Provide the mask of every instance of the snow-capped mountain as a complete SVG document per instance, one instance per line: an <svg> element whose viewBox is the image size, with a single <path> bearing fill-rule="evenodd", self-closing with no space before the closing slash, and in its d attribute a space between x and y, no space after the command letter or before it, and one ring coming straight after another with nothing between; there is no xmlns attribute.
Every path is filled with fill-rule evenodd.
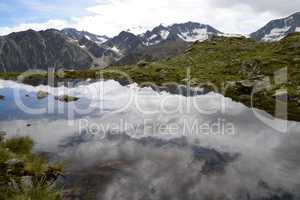
<svg viewBox="0 0 300 200"><path fill-rule="evenodd" d="M164 27L163 25L158 25L160 26L156 27L151 31L147 31L146 33L139 35L144 45L147 46L155 45L165 40L167 40L170 34L170 29L169 31L168 27Z"/></svg>
<svg viewBox="0 0 300 200"><path fill-rule="evenodd" d="M255 38L253 39L269 42L278 41L282 39L290 33L296 32L300 32L300 12L298 12L286 18L279 19L275 20L273 20L263 27L257 31L251 34L250 37Z"/></svg>
<svg viewBox="0 0 300 200"><path fill-rule="evenodd" d="M66 28L61 31L61 32L67 36L75 40L81 40L83 38L90 40L100 45L109 40L110 38L104 35L102 36L94 34L84 31L79 31L75 29L71 28Z"/></svg>
<svg viewBox="0 0 300 200"><path fill-rule="evenodd" d="M193 22L189 22L187 23L179 24L175 24L166 27L162 25L155 27L152 31L148 31L145 33L140 35L144 45L147 46L156 45L164 41L169 40L174 40L172 41L181 40L188 42L203 41L207 39L212 35L217 35L222 33L214 28L208 25Z"/></svg>
<svg viewBox="0 0 300 200"><path fill-rule="evenodd" d="M222 33L209 25L191 22L187 22L189 23L179 24L175 24L171 26L170 27L171 31L183 40L187 42L203 41L209 39L210 36L215 35L222 34Z"/></svg>
<svg viewBox="0 0 300 200"><path fill-rule="evenodd" d="M70 40L70 41L77 45L88 53L93 60L93 65L97 67L105 67L116 60L117 60L122 56L118 51L117 49L108 47L103 44L112 39L106 36L102 36L84 31L79 31L75 29L71 28L67 28L60 31Z"/></svg>
<svg viewBox="0 0 300 200"><path fill-rule="evenodd" d="M105 47L119 53L120 54L124 54L129 53L138 48L143 46L141 39L137 36L132 33L124 31L122 31L119 35L114 37L103 44Z"/></svg>
<svg viewBox="0 0 300 200"><path fill-rule="evenodd" d="M181 24L175 24L168 26L159 25L152 30L139 35L136 35L128 31L123 31L118 35L112 38L110 38L93 34L83 31L79 31L75 29L63 29L62 32L63 33L70 38L79 43L80 47L87 49L91 54L97 58L101 58L109 53L110 61L114 62L119 61L123 58L128 61L133 59L128 59L129 57L138 59L144 57L144 54L147 54L147 57L153 59L153 54L155 58L168 56L172 56L175 52L180 53L179 49L189 46L187 44L197 41L203 41L207 39L212 35L220 35L222 33L211 26L193 22L188 22ZM162 47L155 50L151 47ZM166 53L159 51L159 49L162 49ZM164 56L157 55L159 54L164 55Z"/></svg>
<svg viewBox="0 0 300 200"><path fill-rule="evenodd" d="M140 60L146 60L150 61L169 57L177 55L183 52L192 42L199 41L203 41L214 35L221 35L221 32L208 25L200 24L201 23L187 22L189 23L177 24L166 26L160 25L151 30L139 35L136 35L128 31L123 31L118 35L101 44L97 43L102 49L95 53L102 53L105 58L104 52L110 52L110 57L109 61L115 64L132 64L137 62ZM80 40L80 46L87 46L86 43L87 40L85 36L84 41ZM111 56L112 52L117 56ZM93 50L98 49L94 47Z"/></svg>
<svg viewBox="0 0 300 200"><path fill-rule="evenodd" d="M46 34L46 40L50 37L55 44L58 44L57 40L58 36L61 44L70 47L70 52L73 51L72 55L81 55L77 58L84 58L82 64L81 61L71 62L73 58L68 60L64 60L63 52L55 52L59 55L52 59L56 67L70 68L79 66L79 68L83 67L83 62L88 67L105 67L112 64L122 65L127 64L133 64L139 62L140 60L151 61L167 58L181 54L195 41L203 41L210 38L210 36L215 35L221 36L225 34L208 25L192 22L175 24L168 26L159 25L151 30L139 35L136 35L127 31L123 31L118 35L112 38L70 28L67 28L60 31L54 29L43 32L26 31L22 33L16 33L17 36L33 32L33 35L41 35ZM9 52L4 57L8 59L3 65L11 66L11 69L16 69L22 72L22 67L24 63L28 63L28 67L41 68L45 66L53 66L52 62L44 63L50 58L41 56L45 61L39 61L29 62L32 56L37 55L41 48L37 46L33 48L35 55L28 51L21 51L27 54L22 55L23 60L17 62L14 58L9 56ZM26 45L31 46L36 43L31 40L25 40ZM0 37L0 41L6 41L8 37ZM22 41L16 40L16 44L21 46ZM45 48L45 54L51 52ZM11 45L11 49L14 49L14 45ZM61 60L56 60L61 57ZM9 71L10 69L4 69Z"/></svg>

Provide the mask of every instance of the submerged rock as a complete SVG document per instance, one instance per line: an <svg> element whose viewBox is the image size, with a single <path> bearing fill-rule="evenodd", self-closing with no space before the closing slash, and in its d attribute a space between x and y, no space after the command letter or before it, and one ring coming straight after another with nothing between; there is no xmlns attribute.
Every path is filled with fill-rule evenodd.
<svg viewBox="0 0 300 200"><path fill-rule="evenodd" d="M237 91L242 94L246 95L250 95L256 83L255 81L247 80L242 80L244 81L240 81L236 82L235 87L236 91Z"/></svg>
<svg viewBox="0 0 300 200"><path fill-rule="evenodd" d="M44 91L38 91L37 95L37 99L43 99L49 96L49 93Z"/></svg>
<svg viewBox="0 0 300 200"><path fill-rule="evenodd" d="M80 98L76 97L74 97L66 95L61 95L63 96L56 96L55 99L56 100L63 102L69 103L68 102L78 101Z"/></svg>
<svg viewBox="0 0 300 200"><path fill-rule="evenodd" d="M25 186L29 188L32 188L33 187L33 183L32 178L34 177L30 176L25 176L21 177L21 183L24 187Z"/></svg>
<svg viewBox="0 0 300 200"><path fill-rule="evenodd" d="M283 89L281 90L275 91L277 92L273 95L272 96L273 98L278 100L281 101L285 102L289 100L291 97L289 95L287 90Z"/></svg>
<svg viewBox="0 0 300 200"><path fill-rule="evenodd" d="M15 159L11 159L7 161L4 163L10 166L14 166L23 162L19 161L21 160Z"/></svg>
<svg viewBox="0 0 300 200"><path fill-rule="evenodd" d="M5 96L1 95L0 96L0 100L4 100L5 98Z"/></svg>
<svg viewBox="0 0 300 200"><path fill-rule="evenodd" d="M245 88L253 88L255 85L255 81L245 80L238 82L239 85Z"/></svg>

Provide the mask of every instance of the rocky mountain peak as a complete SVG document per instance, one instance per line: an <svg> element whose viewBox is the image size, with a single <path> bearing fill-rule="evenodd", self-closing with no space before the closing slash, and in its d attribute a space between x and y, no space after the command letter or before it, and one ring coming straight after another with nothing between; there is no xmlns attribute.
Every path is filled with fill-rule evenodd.
<svg viewBox="0 0 300 200"><path fill-rule="evenodd" d="M217 35L222 33L209 25L192 22L186 22L188 23L179 24L175 24L171 26L171 28L177 35L179 37L183 40L189 42L202 41L206 40L212 35Z"/></svg>
<svg viewBox="0 0 300 200"><path fill-rule="evenodd" d="M119 35L106 42L107 43L103 44L109 47L115 51L118 52L126 53L130 52L134 50L140 46L142 46L142 43L140 38L132 33L126 31L122 31Z"/></svg>
<svg viewBox="0 0 300 200"><path fill-rule="evenodd" d="M296 32L300 32L300 12L298 12L285 18L273 20L268 23L263 27L257 31L251 34L250 37L251 37L257 40L269 42L279 41L280 40L287 36L288 34Z"/></svg>
<svg viewBox="0 0 300 200"><path fill-rule="evenodd" d="M104 35L99 35L93 34L89 32L85 31L79 31L73 28L66 28L61 31L61 32L67 36L73 39L74 40L81 40L83 38L90 40L98 44L99 45L103 44L105 42L110 39L110 38Z"/></svg>
<svg viewBox="0 0 300 200"><path fill-rule="evenodd" d="M187 42L203 41L209 38L210 35L214 35L221 34L221 32L208 25L192 22L186 22L188 23L175 24L166 27L162 25L156 27L151 31L146 32L146 33L141 35L144 45L149 46L156 45L162 42L167 40L171 40L175 41L179 40Z"/></svg>
<svg viewBox="0 0 300 200"><path fill-rule="evenodd" d="M25 71L29 69L46 69L50 67L76 69L86 67L91 65L93 60L88 54L77 45L68 41L65 35L54 29L48 29L50 30L40 31L29 30L10 34L1 38L0 43L0 71Z"/></svg>

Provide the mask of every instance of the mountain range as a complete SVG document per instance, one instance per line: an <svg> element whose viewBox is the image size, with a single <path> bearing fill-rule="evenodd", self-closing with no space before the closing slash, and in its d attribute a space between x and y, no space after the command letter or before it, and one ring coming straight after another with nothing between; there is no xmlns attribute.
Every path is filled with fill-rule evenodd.
<svg viewBox="0 0 300 200"><path fill-rule="evenodd" d="M168 26L160 25L140 35L136 35L127 31L123 31L118 35L112 38L106 36L93 34L85 31L79 31L75 29L69 28L61 30L50 29L43 31L38 31L30 30L14 33L0 37L0 72L15 71L25 71L29 69L46 69L50 67L72 69L93 68L102 68L111 65L122 65L133 64L142 61L152 61L169 58L180 54L190 47L192 43L198 41L202 42L214 36L237 37L241 37L241 35L225 34L209 25L192 22L176 24ZM296 32L300 32L300 12L283 19L273 20L263 27L249 36L252 38L259 41L271 42L280 40L290 33Z"/></svg>

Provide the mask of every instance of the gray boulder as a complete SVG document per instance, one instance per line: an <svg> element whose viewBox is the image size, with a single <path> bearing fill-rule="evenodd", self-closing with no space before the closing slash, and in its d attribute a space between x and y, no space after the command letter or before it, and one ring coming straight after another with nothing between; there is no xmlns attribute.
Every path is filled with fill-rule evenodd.
<svg viewBox="0 0 300 200"><path fill-rule="evenodd" d="M275 94L272 95L273 98L277 100L285 102L289 100L290 99L292 98L290 97L287 90L281 89L283 90L277 90Z"/></svg>
<svg viewBox="0 0 300 200"><path fill-rule="evenodd" d="M81 98L75 97L74 97L66 95L61 95L63 96L56 96L55 99L62 102L68 103L69 102L77 101Z"/></svg>
<svg viewBox="0 0 300 200"><path fill-rule="evenodd" d="M43 99L49 96L49 93L44 91L38 91L37 94L37 99Z"/></svg>
<svg viewBox="0 0 300 200"><path fill-rule="evenodd" d="M32 181L32 177L30 176L24 176L22 177L21 178L21 183L24 187L25 186L29 188L32 188L33 185Z"/></svg>
<svg viewBox="0 0 300 200"><path fill-rule="evenodd" d="M7 164L9 166L14 166L23 162L19 161L21 160L15 159L12 159L8 160L4 163Z"/></svg>

